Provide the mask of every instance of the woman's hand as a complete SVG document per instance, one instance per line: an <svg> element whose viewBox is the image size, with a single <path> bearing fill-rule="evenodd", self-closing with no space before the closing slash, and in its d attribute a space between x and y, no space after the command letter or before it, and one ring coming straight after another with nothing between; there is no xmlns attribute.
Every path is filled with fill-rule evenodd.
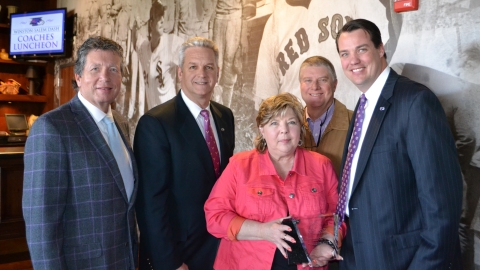
<svg viewBox="0 0 480 270"><path fill-rule="evenodd" d="M289 226L281 224L284 218L280 219L274 220L266 223L262 223L260 227L260 232L263 239L275 244L285 258L287 257L286 250L291 251L291 248L287 242L295 243L295 239L284 232L293 230ZM288 218L290 217L285 217Z"/></svg>
<svg viewBox="0 0 480 270"><path fill-rule="evenodd" d="M325 266L331 260L343 260L343 258L336 252L334 248L329 245L331 244L325 243L320 243L314 248L310 254L310 259L311 257L312 263L307 265L313 267L318 267ZM326 239L332 241L330 242L334 242L334 238L333 235L327 233L322 236L322 239ZM302 264L303 268L307 266L306 264Z"/></svg>
<svg viewBox="0 0 480 270"><path fill-rule="evenodd" d="M280 251L284 257L287 257L286 250L292 251L287 242L295 243L294 239L284 232L293 230L289 226L281 224L282 220L289 217L279 219L264 223L259 222L251 220L245 220L237 236L237 240L265 240L273 243Z"/></svg>

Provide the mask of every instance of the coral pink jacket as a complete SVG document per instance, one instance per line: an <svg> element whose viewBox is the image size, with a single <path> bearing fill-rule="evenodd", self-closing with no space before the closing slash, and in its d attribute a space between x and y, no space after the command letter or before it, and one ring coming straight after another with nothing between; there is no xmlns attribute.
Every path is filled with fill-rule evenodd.
<svg viewBox="0 0 480 270"><path fill-rule="evenodd" d="M279 177L269 157L268 150L263 155L255 150L240 153L233 156L225 170L215 185L205 205L205 209L208 231L217 238L222 238L214 265L214 269L239 269L258 270L263 269L270 270L276 247L273 243L266 241L236 241L235 236L243 223L237 220L251 219L260 222L267 222L290 215L296 219L300 219L299 228L306 242L309 253L314 248L324 229L333 230L333 217L320 218L321 214L334 213L338 199L337 186L338 181L334 169L330 160L324 156L301 148L297 148L293 167L284 181Z"/></svg>

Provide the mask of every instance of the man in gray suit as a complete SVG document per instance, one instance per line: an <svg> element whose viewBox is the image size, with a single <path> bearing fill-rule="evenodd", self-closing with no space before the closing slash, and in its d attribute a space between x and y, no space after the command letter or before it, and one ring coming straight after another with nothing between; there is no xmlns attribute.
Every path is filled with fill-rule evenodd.
<svg viewBox="0 0 480 270"><path fill-rule="evenodd" d="M136 165L129 141L127 121L111 108L110 104L114 101L120 91L122 74L124 68L122 47L111 40L101 37L91 37L85 41L77 51L77 58L74 69L75 75L74 88L78 89L78 94L66 104L39 117L32 127L25 147L24 164L23 212L26 225L26 236L34 269L135 269L137 262L137 238L136 234L134 204L137 185L137 174Z"/></svg>

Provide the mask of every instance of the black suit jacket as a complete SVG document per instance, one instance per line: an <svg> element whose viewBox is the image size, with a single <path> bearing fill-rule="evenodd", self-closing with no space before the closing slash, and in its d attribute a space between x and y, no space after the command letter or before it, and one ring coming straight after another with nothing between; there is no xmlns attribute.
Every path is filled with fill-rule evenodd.
<svg viewBox="0 0 480 270"><path fill-rule="evenodd" d="M171 100L152 109L139 119L134 140L134 150L139 170L139 189L136 206L138 223L140 231L140 268L149 269L175 269L185 262L191 269L207 269L212 268L218 241L207 232L203 206L216 180L212 160L204 138L198 125L185 103L180 93ZM234 119L231 110L224 106L212 101L210 107L215 123L219 139L221 155L221 172L225 168L234 151Z"/></svg>
<svg viewBox="0 0 480 270"><path fill-rule="evenodd" d="M458 269L460 265L458 226L461 212L462 194L462 179L453 138L448 126L445 114L436 96L426 87L397 74L392 69L377 103L362 145L349 204L349 227L342 249L344 260L340 262L340 269ZM353 126L352 120L347 138L344 154L344 161Z"/></svg>

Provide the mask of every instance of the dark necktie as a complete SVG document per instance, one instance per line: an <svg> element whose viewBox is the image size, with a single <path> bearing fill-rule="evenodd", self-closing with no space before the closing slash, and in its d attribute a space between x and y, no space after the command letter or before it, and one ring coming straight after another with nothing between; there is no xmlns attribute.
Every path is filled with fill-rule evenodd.
<svg viewBox="0 0 480 270"><path fill-rule="evenodd" d="M367 100L364 94L362 94L360 100L355 120L354 130L351 136L350 143L348 149L346 160L342 173L342 177L341 186L339 197L339 201L337 206L336 213L339 217L340 224L344 219L345 211L347 206L348 198L348 189L350 176L352 165L353 158L356 151L358 147L359 140L361 135L362 129L365 113L365 105Z"/></svg>
<svg viewBox="0 0 480 270"><path fill-rule="evenodd" d="M205 137L207 145L209 149L213 164L215 172L217 179L220 175L220 158L218 149L213 132L213 131L210 124L209 111L207 110L203 110L200 112L204 119L204 123Z"/></svg>

